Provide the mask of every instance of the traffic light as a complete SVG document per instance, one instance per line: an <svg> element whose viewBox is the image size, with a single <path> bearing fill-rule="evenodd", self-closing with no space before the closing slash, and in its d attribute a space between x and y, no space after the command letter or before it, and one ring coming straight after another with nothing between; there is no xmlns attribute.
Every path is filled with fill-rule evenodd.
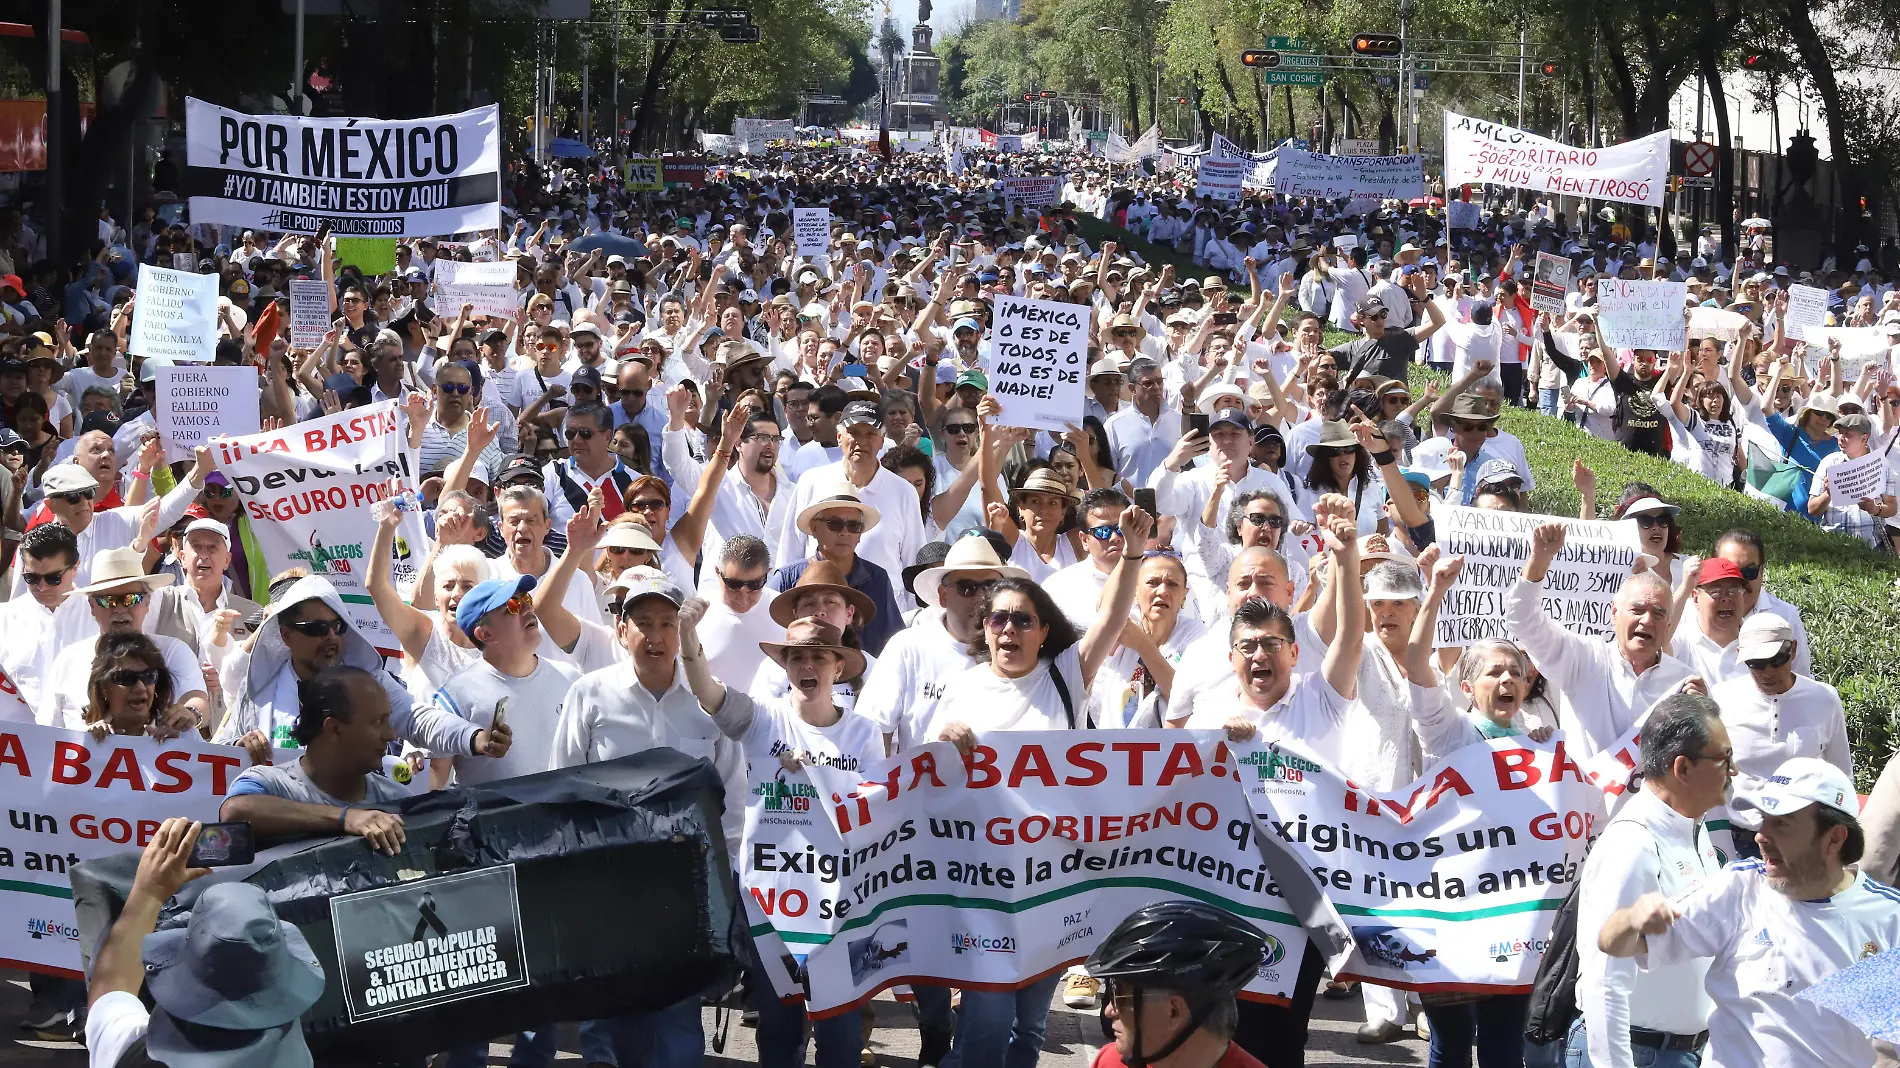
<svg viewBox="0 0 1900 1068"><path fill-rule="evenodd" d="M1280 66L1282 59L1281 55L1278 51L1268 50L1246 50L1241 53L1241 62L1243 66L1255 68L1274 68Z"/></svg>
<svg viewBox="0 0 1900 1068"><path fill-rule="evenodd" d="M1353 36L1352 49L1356 54L1364 56L1387 57L1398 56L1402 49L1401 39L1397 35L1385 34L1361 34Z"/></svg>
<svg viewBox="0 0 1900 1068"><path fill-rule="evenodd" d="M1026 93L1023 98L1026 103L1034 100L1038 97L1033 93Z"/></svg>
<svg viewBox="0 0 1900 1068"><path fill-rule="evenodd" d="M1554 61L1547 61L1541 64L1541 72L1544 77L1557 77L1561 72L1560 64Z"/></svg>
<svg viewBox="0 0 1900 1068"><path fill-rule="evenodd" d="M1052 99L1057 97L1058 95L1056 91L1044 90L1039 93L1040 98L1045 99Z"/></svg>

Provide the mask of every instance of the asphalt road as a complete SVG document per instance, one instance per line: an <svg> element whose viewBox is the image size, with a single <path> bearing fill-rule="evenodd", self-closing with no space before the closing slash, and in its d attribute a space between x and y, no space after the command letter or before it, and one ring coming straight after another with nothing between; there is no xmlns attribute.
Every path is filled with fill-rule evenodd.
<svg viewBox="0 0 1900 1068"><path fill-rule="evenodd" d="M1407 1040L1383 1046L1362 1046L1355 1042L1354 1033L1361 1020L1359 1000L1317 1001L1313 1019L1307 1064L1335 1066L1424 1065L1426 1060L1425 1044L1408 1035ZM0 1066L11 1068L86 1068L85 1050L77 1044L38 1042L20 1030L19 1023L29 1001L25 974L0 972ZM1096 1014L1068 1010L1059 1005L1050 1014L1047 1044L1040 1061L1041 1068L1087 1068L1102 1040ZM878 1023L871 1042L883 1068L916 1068L918 1035L911 1007L895 1002L887 993L873 1003ZM723 1053L712 1053L710 1039L714 1029L714 1012L705 1011L709 1046L702 1063L707 1068L738 1068L757 1064L752 1030L741 1025L735 1013L731 1020L729 1040ZM563 1027L559 1061L580 1065L574 1028ZM498 1043L491 1047L490 1065L506 1066L510 1046Z"/></svg>

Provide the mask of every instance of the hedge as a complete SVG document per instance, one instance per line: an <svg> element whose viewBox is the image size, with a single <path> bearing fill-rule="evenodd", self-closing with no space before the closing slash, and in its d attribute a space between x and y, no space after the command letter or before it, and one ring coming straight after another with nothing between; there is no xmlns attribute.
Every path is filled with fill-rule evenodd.
<svg viewBox="0 0 1900 1068"><path fill-rule="evenodd" d="M1538 485L1530 501L1537 512L1576 516L1580 501L1571 474L1573 460L1582 459L1598 476L1600 510L1613 507L1626 483L1646 481L1681 509L1683 552L1706 557L1719 533L1741 526L1760 532L1768 548L1768 587L1800 610L1809 633L1815 676L1836 686L1844 706L1860 789L1869 789L1900 740L1893 710L1900 706L1900 569L1892 558L1873 552L1857 539L1830 533L1793 515L1713 483L1673 462L1636 453L1589 435L1572 424L1525 409L1507 407L1500 426L1521 439ZM1100 220L1078 216L1078 229L1094 247L1111 238L1149 263L1173 264L1181 278L1206 274L1191 259ZM1328 327L1326 343L1333 346L1350 338ZM1415 389L1432 373L1414 368Z"/></svg>

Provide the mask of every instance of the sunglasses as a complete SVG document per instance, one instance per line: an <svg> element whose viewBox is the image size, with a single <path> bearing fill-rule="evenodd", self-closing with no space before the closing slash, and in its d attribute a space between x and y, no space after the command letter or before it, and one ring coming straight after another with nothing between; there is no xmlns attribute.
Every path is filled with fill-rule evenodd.
<svg viewBox="0 0 1900 1068"><path fill-rule="evenodd" d="M287 625L300 634L310 637L342 636L349 628L348 622L341 619L332 620L304 620L288 621Z"/></svg>
<svg viewBox="0 0 1900 1068"><path fill-rule="evenodd" d="M1252 656L1263 649L1270 654L1275 654L1292 642L1288 639L1278 637L1250 638L1238 639L1231 644L1231 648L1245 656Z"/></svg>
<svg viewBox="0 0 1900 1068"><path fill-rule="evenodd" d="M1649 530L1659 528L1667 528L1674 525L1674 518L1667 516L1643 515L1633 517L1640 530Z"/></svg>
<svg viewBox="0 0 1900 1068"><path fill-rule="evenodd" d="M1035 617L1030 613L1022 611L1006 611L999 610L989 613L984 622L990 631L999 633L1012 626L1021 631L1033 629L1037 624Z"/></svg>
<svg viewBox="0 0 1900 1068"><path fill-rule="evenodd" d="M620 395L624 398L636 398L645 397L648 391L645 389L620 389Z"/></svg>
<svg viewBox="0 0 1900 1068"><path fill-rule="evenodd" d="M1477 423L1459 420L1455 420L1454 425L1461 432L1471 434L1488 432L1490 428L1489 423Z"/></svg>
<svg viewBox="0 0 1900 1068"><path fill-rule="evenodd" d="M43 575L29 572L23 573L22 577L25 583L30 586L37 586L58 587L63 583L70 568Z"/></svg>
<svg viewBox="0 0 1900 1068"><path fill-rule="evenodd" d="M95 606L106 609L117 609L135 607L144 603L148 595L143 592L126 594L94 594L90 599Z"/></svg>
<svg viewBox="0 0 1900 1068"><path fill-rule="evenodd" d="M1256 527L1264 527L1275 530L1283 530L1288 525L1285 517L1278 514L1261 512L1259 513L1243 513L1243 520Z"/></svg>
<svg viewBox="0 0 1900 1068"><path fill-rule="evenodd" d="M565 432L567 440L571 442L577 440L592 440L596 433L595 429L582 427L568 427Z"/></svg>
<svg viewBox="0 0 1900 1068"><path fill-rule="evenodd" d="M832 533L846 532L856 534L862 533L865 528L862 521L841 519L835 518L813 519L813 526L822 525Z"/></svg>
<svg viewBox="0 0 1900 1068"><path fill-rule="evenodd" d="M1099 541L1106 542L1121 536L1123 532L1119 526L1111 525L1105 525L1087 528L1084 532Z"/></svg>
<svg viewBox="0 0 1900 1068"><path fill-rule="evenodd" d="M1779 668L1789 663L1792 658L1794 650L1791 643L1784 646L1781 652L1771 658L1765 659L1743 661L1750 670L1763 670Z"/></svg>
<svg viewBox="0 0 1900 1068"><path fill-rule="evenodd" d="M742 590L755 592L764 589L767 579L764 575L754 579L737 579L720 576L727 589L737 592Z"/></svg>
<svg viewBox="0 0 1900 1068"><path fill-rule="evenodd" d="M524 593L514 595L497 608L512 616L518 616L533 609L533 601L530 595Z"/></svg>
<svg viewBox="0 0 1900 1068"><path fill-rule="evenodd" d="M471 392L472 386L466 383L454 384L438 383L437 388L440 392L446 394L465 395Z"/></svg>
<svg viewBox="0 0 1900 1068"><path fill-rule="evenodd" d="M976 580L962 579L955 582L951 587L959 598L971 598L977 596L991 588L997 580Z"/></svg>
<svg viewBox="0 0 1900 1068"><path fill-rule="evenodd" d="M642 512L652 512L664 510L671 507L666 500L654 498L631 501L627 506L632 510Z"/></svg>
<svg viewBox="0 0 1900 1068"><path fill-rule="evenodd" d="M968 424L946 424L943 431L947 435L964 435L976 433L978 424L970 423ZM1895 401L1894 403L1900 403L1900 401Z"/></svg>
<svg viewBox="0 0 1900 1068"><path fill-rule="evenodd" d="M1329 459L1352 455L1357 452L1357 447L1317 447L1310 450L1313 459Z"/></svg>
<svg viewBox="0 0 1900 1068"><path fill-rule="evenodd" d="M87 490L59 493L51 495L70 505L77 505L83 502L92 501L95 497L95 490Z"/></svg>
<svg viewBox="0 0 1900 1068"><path fill-rule="evenodd" d="M107 677L110 682L120 687L128 688L141 684L155 687L159 677L159 671L153 667L140 670L130 669L121 669L111 672Z"/></svg>

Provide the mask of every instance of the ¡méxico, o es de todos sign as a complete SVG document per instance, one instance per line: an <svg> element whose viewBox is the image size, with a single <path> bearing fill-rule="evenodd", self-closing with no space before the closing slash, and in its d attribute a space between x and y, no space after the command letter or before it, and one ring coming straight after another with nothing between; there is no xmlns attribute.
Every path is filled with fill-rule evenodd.
<svg viewBox="0 0 1900 1068"><path fill-rule="evenodd" d="M1445 111L1445 187L1463 184L1498 184L1554 194L1613 200L1661 208L1666 190L1671 146L1667 130L1615 145L1598 148L1570 146L1517 128Z"/></svg>
<svg viewBox="0 0 1900 1068"><path fill-rule="evenodd" d="M989 390L1002 405L1001 424L1059 433L1083 420L1084 380L1089 310L1086 306L1034 299L1005 296L997 299Z"/></svg>
<svg viewBox="0 0 1900 1068"><path fill-rule="evenodd" d="M187 159L182 181L193 221L289 232L314 233L326 222L335 234L392 238L442 235L500 227L500 134L498 105L455 114L403 120L244 114L188 97L186 112Z"/></svg>

